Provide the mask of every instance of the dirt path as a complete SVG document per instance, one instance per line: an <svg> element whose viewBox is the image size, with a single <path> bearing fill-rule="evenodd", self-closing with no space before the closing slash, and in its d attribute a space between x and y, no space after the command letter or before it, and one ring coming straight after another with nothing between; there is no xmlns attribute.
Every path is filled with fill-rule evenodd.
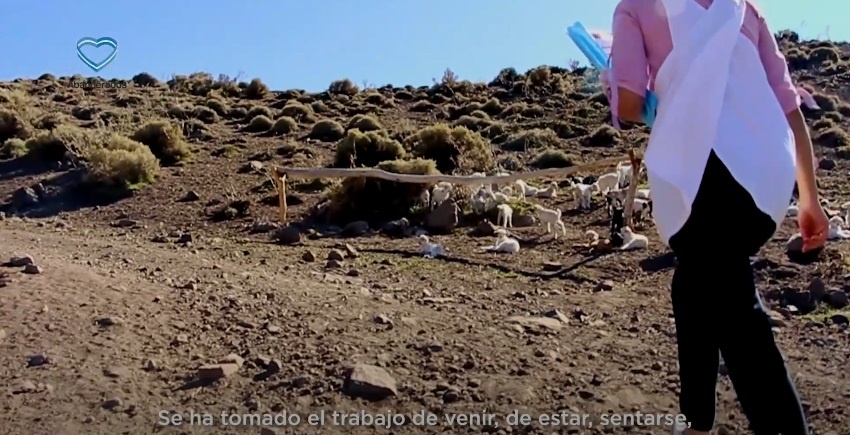
<svg viewBox="0 0 850 435"><path fill-rule="evenodd" d="M438 415L459 412L508 414L516 408L535 415L569 409L598 420L603 412L675 412L676 373L672 323L666 314L667 299L662 290L642 292L640 304L628 289L584 293L568 281L535 283L521 277L494 276L490 286L438 288L389 270L421 268L429 273L456 275L463 266L418 259L392 260L368 253L369 240L363 240L358 259L348 260L364 271L358 277L325 272L321 266L292 260L298 253L258 242L196 237L191 247L150 242L147 230L86 229L6 220L0 235L6 256L30 254L44 273L24 275L11 268L13 281L0 290L0 326L5 332L0 354L0 383L7 392L0 424L3 434L142 433L258 433L259 427L189 426L166 428L157 424L160 411L203 413L299 413L303 417L318 410L364 410L414 414L425 409ZM847 334L794 321L779 332L815 424L829 426L833 433L848 433L848 417ZM395 381L398 397L374 405L341 394L347 367L355 362L385 367ZM233 352L246 360L238 373L212 384L184 387L202 363L213 362ZM735 434L742 416L732 404L729 381L722 379L719 419ZM322 427L277 428L278 433L331 433L340 428ZM555 433L608 433L599 428L560 427ZM281 366L275 373L260 376L266 358ZM408 427L410 433L437 432L446 428ZM337 242L311 245L313 252L326 252ZM663 433L662 428L636 427L637 433ZM367 270L378 265L389 272L381 278ZM480 432L482 427L454 427L455 432ZM372 433L369 427L346 427L352 433ZM553 433L537 425L526 433ZM547 317L530 315L555 310Z"/></svg>

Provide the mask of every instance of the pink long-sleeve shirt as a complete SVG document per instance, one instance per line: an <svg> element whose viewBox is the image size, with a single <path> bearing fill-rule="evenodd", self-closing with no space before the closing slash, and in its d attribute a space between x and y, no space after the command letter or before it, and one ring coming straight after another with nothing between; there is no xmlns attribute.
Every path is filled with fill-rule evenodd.
<svg viewBox="0 0 850 435"><path fill-rule="evenodd" d="M667 20L660 0L621 0L614 12L613 25L612 66L616 83L612 85L624 88L641 95L645 94L648 83L652 90L656 74L670 52L673 46ZM764 18L748 0L742 33L756 46L767 75L768 80L785 114L797 108L800 103L800 97L792 80L784 56L780 51L775 39ZM711 5L712 0L692 0L706 8Z"/></svg>

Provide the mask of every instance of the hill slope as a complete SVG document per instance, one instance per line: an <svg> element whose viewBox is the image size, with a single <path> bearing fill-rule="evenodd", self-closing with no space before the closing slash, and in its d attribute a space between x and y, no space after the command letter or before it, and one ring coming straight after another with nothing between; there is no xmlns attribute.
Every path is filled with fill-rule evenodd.
<svg viewBox="0 0 850 435"><path fill-rule="evenodd" d="M524 247L523 256L496 256L478 248L492 242L478 216L461 215L458 229L434 237L449 248L448 260L416 257L416 238L365 234L356 224L340 235L340 227L363 218L376 230L405 215L415 224L424 214L414 206L418 192L397 186L303 180L291 182L288 201L303 233L296 244L268 243L277 211L273 187L260 168L270 164L299 167L382 163L398 170L468 173L477 170L564 166L620 155L648 138L643 127L618 133L608 126L607 104L586 72L543 67L521 74L506 68L489 84L467 83L448 74L434 87L385 87L361 90L345 79L330 85L328 92L270 91L258 80L245 84L200 73L161 84L145 73L127 81L45 76L0 84L0 198L8 198L0 231L4 256L29 254L43 270L11 269L0 290L0 384L6 389L0 433L155 433L160 412L300 413L305 421L298 433L330 433L340 428L306 426L306 413L321 409L448 413L489 411L504 416L516 408L535 415L565 410L589 414L595 422L605 412L675 412L678 383L669 296L670 263L656 238L650 250L595 257L579 246L590 228L607 235L607 218L598 198L593 211L575 211L565 194L542 202L566 210L567 238L540 237L540 226L514 228ZM816 264L802 266L786 260L783 245L796 226L790 219L756 262L764 298L774 312L777 337L787 355L816 434L850 433L847 304L849 267L847 242L832 242ZM850 141L848 137L850 45L798 40L791 31L778 35L798 82L811 89L823 110L807 113L817 143L822 189L831 209L849 200ZM746 431L727 376L722 372L718 419L727 434ZM215 382L196 382L199 365L216 363L230 353L244 358L237 372ZM536 425L523 433L610 433L601 428L546 428ZM396 397L375 404L350 396L383 395L392 389ZM258 426L221 428L218 433L257 433ZM185 424L181 433L209 433L210 428ZM333 206L317 217L313 208L329 197ZM409 433L437 433L441 428L405 427ZM452 429L456 433L481 432L479 425ZM644 425L634 433L667 433ZM354 382L347 380L350 365L357 365ZM373 433L364 426L350 433ZM502 425L490 432L511 433Z"/></svg>

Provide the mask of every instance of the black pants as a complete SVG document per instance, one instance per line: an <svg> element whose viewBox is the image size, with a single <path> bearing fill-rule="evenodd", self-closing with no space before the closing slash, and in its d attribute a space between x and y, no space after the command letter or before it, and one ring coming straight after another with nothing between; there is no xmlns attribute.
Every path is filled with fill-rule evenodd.
<svg viewBox="0 0 850 435"><path fill-rule="evenodd" d="M736 181L716 155L711 152L688 222L669 241L678 262L672 281L672 298L678 345L681 390L680 397L681 412L687 417L693 430L711 431L715 417L715 392L721 354L741 405L756 435L807 435L806 422L798 396L772 332L767 314L756 290L750 256L755 255L774 233L776 226L772 219L757 208L749 193Z"/></svg>

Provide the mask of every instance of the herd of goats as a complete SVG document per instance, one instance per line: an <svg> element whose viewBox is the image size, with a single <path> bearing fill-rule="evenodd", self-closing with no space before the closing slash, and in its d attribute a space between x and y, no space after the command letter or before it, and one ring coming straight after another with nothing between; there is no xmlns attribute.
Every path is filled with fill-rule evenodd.
<svg viewBox="0 0 850 435"><path fill-rule="evenodd" d="M614 172L604 174L591 183L583 183L574 179L570 181L568 192L572 197L575 209L588 210L592 208L594 194L600 194L605 200L607 213L610 218L611 233L608 242L610 246L620 250L648 249L649 243L647 236L635 232L625 224L624 203L627 197L628 187L635 177L632 165L627 162L620 162ZM483 248L486 252L517 253L520 249L520 242L509 235L508 229L512 227L513 210L509 203L530 198L553 198L558 196L558 183L553 181L544 188L532 186L522 180L517 180L511 185L502 185L496 191L491 183L474 186L470 199L473 210L480 214L497 209L496 238L495 244ZM547 208L539 204L533 204L539 223L545 228L546 234L552 234L555 240L559 234L566 236L566 228L562 220L562 210L555 208ZM652 218L653 209L650 188L638 188L635 192L632 210L632 222L641 224ZM850 231L844 228L850 225L850 201L840 206L844 214L831 212L829 240L850 239ZM422 204L432 209L454 196L454 185L442 181L429 190L425 190L420 197ZM442 245L432 242L426 234L419 234L420 253L429 258L444 255L445 249ZM584 234L588 237L590 247L599 244L600 237L597 232L589 230ZM792 218L797 216L797 203L792 199L787 215ZM485 173L473 173L472 177L486 177ZM498 172L496 176L508 176L506 172Z"/></svg>

